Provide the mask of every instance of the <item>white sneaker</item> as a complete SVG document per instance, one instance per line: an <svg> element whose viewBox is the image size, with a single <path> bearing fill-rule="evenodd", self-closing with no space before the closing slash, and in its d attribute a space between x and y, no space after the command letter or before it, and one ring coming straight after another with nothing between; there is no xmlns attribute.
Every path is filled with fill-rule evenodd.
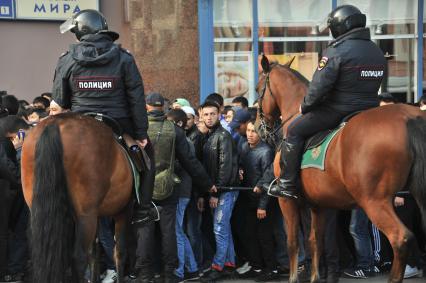
<svg viewBox="0 0 426 283"><path fill-rule="evenodd" d="M108 269L107 271L106 269L105 277L102 281L102 283L112 283L116 282L117 278L117 274L115 270Z"/></svg>
<svg viewBox="0 0 426 283"><path fill-rule="evenodd" d="M247 272L251 269L251 265L250 267L249 262L245 262L242 266L236 269L236 270L238 274L243 274Z"/></svg>
<svg viewBox="0 0 426 283"><path fill-rule="evenodd" d="M404 279L416 277L420 277L422 273L423 272L416 267L411 267L411 266L407 264L405 270L404 275Z"/></svg>

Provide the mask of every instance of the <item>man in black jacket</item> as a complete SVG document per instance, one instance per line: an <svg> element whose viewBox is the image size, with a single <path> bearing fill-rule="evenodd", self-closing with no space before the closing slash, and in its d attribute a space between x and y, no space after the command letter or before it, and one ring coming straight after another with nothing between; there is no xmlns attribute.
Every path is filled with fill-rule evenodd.
<svg viewBox="0 0 426 283"><path fill-rule="evenodd" d="M261 140L255 129L253 120L247 124L247 140L242 146L242 151L240 154L240 166L243 170L242 179L242 185L246 187L252 187L254 192L248 192L247 204L248 208L247 212L244 216L246 220L244 232L247 238L247 247L249 254L250 270L241 276L244 278L256 277L256 282L264 282L277 280L279 276L277 270L276 256L275 251L274 229L275 217L279 215L278 203L276 198L271 198L265 193L262 194L261 187L271 182L273 178L267 171L272 165L274 157L274 151L270 146Z"/></svg>
<svg viewBox="0 0 426 283"><path fill-rule="evenodd" d="M210 177L217 186L232 186L237 182L238 168L238 156L236 148L231 135L220 125L219 114L220 105L212 101L206 101L202 106L202 115L203 121L209 130L208 138L203 148L203 164ZM204 275L200 280L207 282L215 281L225 275L223 268L235 269L235 256L233 240L231 230L230 220L235 202L238 196L238 192L232 192L224 192L219 195L215 194L211 196L209 201L210 207L214 209L213 229L216 241L216 252L213 259L211 270Z"/></svg>
<svg viewBox="0 0 426 283"><path fill-rule="evenodd" d="M300 108L301 114L288 126L286 139L282 146L281 157L285 169L278 183L270 189L269 194L278 197L297 197L299 183L299 172L304 142L307 138L320 131L336 127L344 117L354 112L368 109L379 105L377 94L384 75L386 62L381 50L370 38L370 30L366 27L366 17L355 7L351 5L338 6L328 17L328 26L335 40L330 43L315 72L307 94Z"/></svg>
<svg viewBox="0 0 426 283"><path fill-rule="evenodd" d="M62 108L69 109L74 112L93 112L105 114L117 120L125 132L134 138L139 147L146 151L151 161L151 168L155 167L153 150L147 134L148 124L145 104L144 89L142 79L132 55L126 50L113 42L119 38L119 33L109 31L106 20L102 14L95 10L82 10L62 24L60 28L61 34L69 31L74 32L79 42L70 46L70 50L63 54L59 59L55 72L52 94L53 101ZM151 207L152 191L155 172L151 170L142 173L140 205L135 208L133 222L142 224L150 220L155 212Z"/></svg>
<svg viewBox="0 0 426 283"><path fill-rule="evenodd" d="M161 217L159 224L161 233L162 253L164 267L165 283L183 281L182 274L176 274L175 270L178 266L177 256L176 235L175 229L178 198L179 193L175 186L172 194L168 197L159 201L155 201L156 205L160 205L163 209L160 213ZM178 161L180 166L192 177L192 181L204 192L217 191L212 181L201 164L197 159L186 137L184 130L174 125L174 131L175 135L174 139L175 145L168 145L175 150L175 156ZM155 241L155 226L153 222L140 228L138 232L137 267L140 268L140 282L151 282L154 276L153 264ZM164 99L159 93L153 93L147 96L147 106L149 123L155 131L154 123L159 122L165 123L166 117L163 110L164 104ZM169 160L170 156L161 157L167 149L157 147L162 145L161 138L165 136L165 133L159 134L167 127L163 125L159 127L158 135L153 140L156 153L159 153L156 164L158 168L164 167L162 165L163 159Z"/></svg>

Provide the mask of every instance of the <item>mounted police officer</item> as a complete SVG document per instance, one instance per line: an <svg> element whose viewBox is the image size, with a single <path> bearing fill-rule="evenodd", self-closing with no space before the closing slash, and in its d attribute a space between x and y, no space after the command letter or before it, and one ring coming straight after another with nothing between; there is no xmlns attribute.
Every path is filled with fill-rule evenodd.
<svg viewBox="0 0 426 283"><path fill-rule="evenodd" d="M75 34L79 42L71 45L69 51L61 56L56 67L52 95L53 101L62 108L81 113L94 112L107 115L115 119L126 133L132 137L140 148L145 150L150 159L151 168L155 168L153 149L147 134L148 124L143 84L142 79L132 55L126 50L113 42L119 38L119 33L109 30L105 17L99 12L95 10L82 10L66 21L60 27L61 34L70 31ZM133 223L145 223L154 218L155 211L151 206L152 191L155 174L154 170L146 170L142 175L140 205L136 207L133 217Z"/></svg>
<svg viewBox="0 0 426 283"><path fill-rule="evenodd" d="M386 61L381 50L370 38L370 30L366 27L366 16L357 8L351 5L342 5L332 11L328 17L327 25L334 39L328 46L315 72L307 94L300 107L301 115L292 121L287 130L287 136L281 151L281 158L285 168L279 181L268 192L272 196L297 198L298 191L297 187L300 186L299 173L305 139L320 131L334 128L341 122L342 118L354 112L368 109L379 105L377 94L385 72Z"/></svg>

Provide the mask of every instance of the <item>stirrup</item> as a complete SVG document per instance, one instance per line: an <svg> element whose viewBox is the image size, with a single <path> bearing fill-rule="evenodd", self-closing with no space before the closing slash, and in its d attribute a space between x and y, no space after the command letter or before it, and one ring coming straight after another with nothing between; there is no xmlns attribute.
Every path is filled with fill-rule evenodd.
<svg viewBox="0 0 426 283"><path fill-rule="evenodd" d="M271 182L268 188L267 193L269 196L276 197L285 197L294 199L298 199L298 196L296 195L287 193L285 190L281 190L280 193L281 195L279 196L275 195L270 192L272 187L276 182L278 187L279 187L279 185L278 183L280 179L280 177L277 177Z"/></svg>
<svg viewBox="0 0 426 283"><path fill-rule="evenodd" d="M136 224L143 225L147 224L153 221L156 222L160 220L160 215L161 207L157 206L154 202L151 201L151 203L153 206L153 207L149 209L147 217L144 218L139 220L133 221L131 223L132 225ZM151 212L154 208L155 214L151 216Z"/></svg>

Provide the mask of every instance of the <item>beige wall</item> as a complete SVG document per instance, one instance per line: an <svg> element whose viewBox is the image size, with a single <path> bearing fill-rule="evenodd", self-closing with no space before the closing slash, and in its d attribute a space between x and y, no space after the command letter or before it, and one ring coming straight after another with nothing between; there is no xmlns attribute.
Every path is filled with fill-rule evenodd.
<svg viewBox="0 0 426 283"><path fill-rule="evenodd" d="M20 99L24 99L31 101L35 97L46 91L51 91L53 75L57 60L61 53L67 50L70 43L74 42L75 38L72 33L62 34L59 33L59 22L25 21L0 21L0 90L5 90L10 94L14 94ZM100 6L101 12L106 16L110 29L120 33L120 38L118 42L131 51L129 25L124 22L123 0L100 0Z"/></svg>

